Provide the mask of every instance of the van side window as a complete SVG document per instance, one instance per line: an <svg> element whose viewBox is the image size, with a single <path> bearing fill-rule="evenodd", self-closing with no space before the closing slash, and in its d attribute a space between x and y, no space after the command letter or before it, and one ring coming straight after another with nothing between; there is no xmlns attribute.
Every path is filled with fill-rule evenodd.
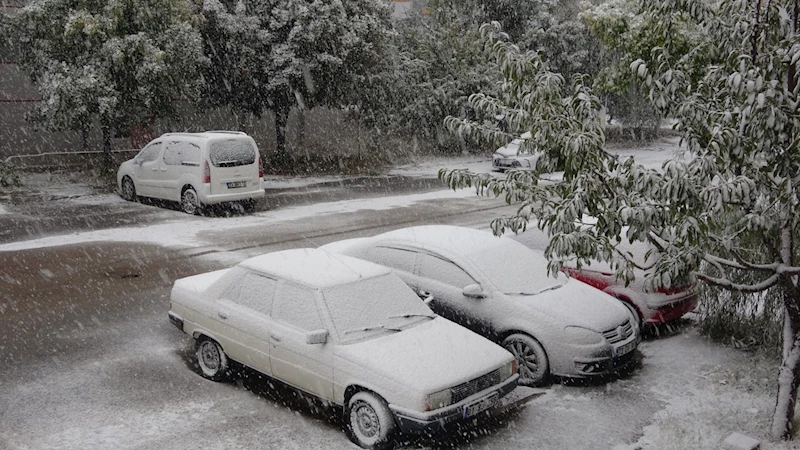
<svg viewBox="0 0 800 450"><path fill-rule="evenodd" d="M184 141L168 141L165 145L163 160L166 165L176 165L199 166L200 162L200 149L196 144Z"/></svg>

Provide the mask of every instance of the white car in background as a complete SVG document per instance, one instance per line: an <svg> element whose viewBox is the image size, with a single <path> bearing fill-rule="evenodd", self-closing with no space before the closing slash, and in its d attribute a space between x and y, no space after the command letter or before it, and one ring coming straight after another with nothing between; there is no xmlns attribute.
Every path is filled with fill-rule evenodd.
<svg viewBox="0 0 800 450"><path fill-rule="evenodd" d="M441 427L447 423L476 417L499 405L500 399L517 386L516 362L511 354L486 339L434 314L391 270L365 261L311 249L298 249L272 253L245 260L235 267L176 280L172 291L169 318L179 329L195 338L197 358L204 377L213 380L224 379L233 360L343 408L351 440L365 448L383 448L394 431L420 431Z"/></svg>
<svg viewBox="0 0 800 450"><path fill-rule="evenodd" d="M547 276L547 262L542 255L506 237L499 238L485 231L453 226L421 226L397 230L372 237L335 242L322 247L329 251L370 261L391 268L426 301L435 312L500 344L516 356L520 374L520 384L533 385L543 383L549 374L573 378L595 377L617 371L631 363L640 338L638 326L629 311L611 296L560 273L556 278Z"/></svg>
<svg viewBox="0 0 800 450"><path fill-rule="evenodd" d="M647 271L634 269L635 280L626 286L623 280L618 279L608 263L600 261L594 261L579 268L567 262L565 270L570 276L605 292L621 301L637 318L642 326L668 323L676 320L695 309L698 304L697 282L692 282L670 289L661 288L654 292L647 292L644 288L644 281ZM647 258L647 252L654 248L649 244L642 242L628 243L623 241L616 248L632 256L639 266L644 267L650 265L657 256L654 252ZM550 240L544 232L534 227L529 227L527 231L509 237L530 248L539 251L545 251Z"/></svg>
<svg viewBox="0 0 800 450"><path fill-rule="evenodd" d="M493 156L492 165L492 170L501 172L511 169L534 169L541 155L541 153L524 146L523 142L531 138L531 132L525 132L519 138L514 140L496 150Z"/></svg>
<svg viewBox="0 0 800 450"><path fill-rule="evenodd" d="M258 200L266 195L263 186L263 171L258 149L254 140L244 133L232 131L211 131L202 133L166 133L149 143L132 159L121 164L118 170L117 181L120 194L125 200L135 201L139 196L179 202L183 211L190 214L197 214L207 205L234 202L240 203L247 211L253 210Z"/></svg>

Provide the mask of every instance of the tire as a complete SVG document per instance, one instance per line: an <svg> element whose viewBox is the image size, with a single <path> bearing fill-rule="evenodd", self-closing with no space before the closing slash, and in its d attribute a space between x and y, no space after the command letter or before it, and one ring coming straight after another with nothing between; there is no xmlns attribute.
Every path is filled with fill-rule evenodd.
<svg viewBox="0 0 800 450"><path fill-rule="evenodd" d="M629 311L632 315L638 326L640 333L643 329L643 320L637 308L631 303L629 301L620 299L622 303Z"/></svg>
<svg viewBox="0 0 800 450"><path fill-rule="evenodd" d="M520 377L519 384L525 386L535 386L543 384L546 381L549 374L549 366L547 356L542 346L533 338L525 334L517 333L507 337L502 341L502 346L511 353L516 358Z"/></svg>
<svg viewBox="0 0 800 450"><path fill-rule="evenodd" d="M198 196L194 188L190 187L183 191L181 198L181 210L186 213L192 215L199 215L201 208L201 204Z"/></svg>
<svg viewBox="0 0 800 450"><path fill-rule="evenodd" d="M123 199L127 201L136 201L137 197L136 190L134 183L130 177L126 176L122 178L121 186L121 190L120 194Z"/></svg>
<svg viewBox="0 0 800 450"><path fill-rule="evenodd" d="M213 381L221 381L227 378L230 365L230 361L221 346L215 341L207 337L201 337L197 339L196 348L196 355L202 376Z"/></svg>
<svg viewBox="0 0 800 450"><path fill-rule="evenodd" d="M390 447L391 439L396 427L394 418L385 401L374 393L363 391L352 396L348 402L346 413L347 428L349 437L356 445L366 449L385 449Z"/></svg>

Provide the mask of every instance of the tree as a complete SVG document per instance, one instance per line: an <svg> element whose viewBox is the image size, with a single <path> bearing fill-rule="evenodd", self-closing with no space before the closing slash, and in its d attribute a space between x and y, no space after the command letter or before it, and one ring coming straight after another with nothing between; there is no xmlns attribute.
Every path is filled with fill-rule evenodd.
<svg viewBox="0 0 800 450"><path fill-rule="evenodd" d="M353 91L357 92L373 67L381 61L392 32L390 4L377 0L258 0L220 3L216 0L205 0L204 5L206 54L223 67L211 67L206 78L208 99L213 105L229 104L235 109L253 112L258 118L266 109L274 112L278 158L286 157L286 126L291 108L310 109L319 106L341 107L347 105Z"/></svg>
<svg viewBox="0 0 800 450"><path fill-rule="evenodd" d="M778 376L778 390L771 431L774 439L791 439L800 368L800 264L795 246L800 224L800 165L797 63L800 58L800 41L797 36L798 1L739 2L726 0L712 6L701 0L667 0L647 3L645 13L665 43L653 49L653 65L636 60L630 67L642 82L651 103L663 113L676 117L683 140L695 157L688 162L666 161L661 172L643 168L632 159L621 160L605 152L600 101L578 78L567 95L561 94L562 76L551 72L536 54L523 51L507 42L496 24L482 27L485 43L496 58L505 80L500 96L471 95L469 104L481 111L506 113L515 129L531 130L533 144L566 158L563 181L543 183L538 177L553 166L548 154L534 172L513 172L503 179L460 170L439 173L452 187L475 186L480 194L500 196L519 205L516 214L492 221L493 231L523 230L530 222L547 231L551 239L546 252L553 274L570 258L580 265L593 260L608 261L622 279L631 280L637 263L615 246L623 240L652 242L659 254L644 282L649 289L677 287L694 278L725 289L752 293L779 288L783 294L783 357ZM450 130L482 141L507 137L500 129L452 117L446 121ZM669 40L673 27L689 24L698 27L698 45L684 53ZM732 282L732 274L743 271L758 277L757 283ZM591 215L592 225L580 223Z"/></svg>
<svg viewBox="0 0 800 450"><path fill-rule="evenodd" d="M21 52L19 63L41 94L43 98L32 118L47 128L56 131L68 130L87 131L94 119L99 119L105 151L109 153L112 132L125 133L137 125L148 125L158 118L175 114L175 98L194 98L197 83L197 67L203 61L199 37L190 25L187 5L181 0L39 0L21 10L11 21Z"/></svg>

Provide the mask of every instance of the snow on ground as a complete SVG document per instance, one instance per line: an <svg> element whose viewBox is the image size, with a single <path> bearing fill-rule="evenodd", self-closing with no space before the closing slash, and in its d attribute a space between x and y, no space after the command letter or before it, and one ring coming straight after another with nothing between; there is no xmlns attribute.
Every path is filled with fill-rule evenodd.
<svg viewBox="0 0 800 450"><path fill-rule="evenodd" d="M12 213L8 211L3 204L0 204L0 215L9 214L11 214Z"/></svg>
<svg viewBox="0 0 800 450"><path fill-rule="evenodd" d="M264 185L265 189L289 189L306 187L313 185L338 182L346 178L342 176L310 177L302 177L287 175L266 175L264 178Z"/></svg>
<svg viewBox="0 0 800 450"><path fill-rule="evenodd" d="M139 227L104 229L16 242L0 245L0 251L11 251L99 241L126 242L141 242L167 246L176 246L195 247L210 244L199 239L198 235L203 232L230 230L246 227L258 226L331 214L356 212L362 210L382 210L406 207L427 200L464 198L476 196L473 189L463 189L458 191L444 190L418 194L329 202L262 212L241 217L225 218L192 217L181 215L181 219L164 223Z"/></svg>
<svg viewBox="0 0 800 450"><path fill-rule="evenodd" d="M76 204L83 205L98 205L121 204L126 204L125 200L115 193L111 194L107 194L85 195L67 198L66 201Z"/></svg>
<svg viewBox="0 0 800 450"><path fill-rule="evenodd" d="M424 157L413 163L395 167L389 173L393 175L400 175L418 177L437 177L439 169L445 168L449 170L458 169L468 169L474 173L492 173L492 162L491 157L476 155L467 155L455 157ZM644 143L636 143L626 142L622 144L613 143L608 145L607 149L609 153L625 157L633 156L637 162L647 168L660 169L664 161L673 158L685 159L686 156L681 154L679 145L680 137L666 137L661 139ZM550 179L560 179L561 173L555 173L546 177Z"/></svg>

